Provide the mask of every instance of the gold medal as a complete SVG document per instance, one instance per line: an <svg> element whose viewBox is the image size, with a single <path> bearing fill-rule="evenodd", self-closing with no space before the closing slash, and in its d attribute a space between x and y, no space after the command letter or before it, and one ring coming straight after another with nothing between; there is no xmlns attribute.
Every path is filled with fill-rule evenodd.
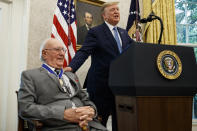
<svg viewBox="0 0 197 131"><path fill-rule="evenodd" d="M63 80L61 79L59 79L60 85L63 86Z"/></svg>

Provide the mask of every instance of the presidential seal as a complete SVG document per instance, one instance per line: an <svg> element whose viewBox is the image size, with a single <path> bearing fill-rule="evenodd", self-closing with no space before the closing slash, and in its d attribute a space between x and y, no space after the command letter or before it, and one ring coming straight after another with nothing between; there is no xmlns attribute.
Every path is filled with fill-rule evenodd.
<svg viewBox="0 0 197 131"><path fill-rule="evenodd" d="M160 53L157 58L157 66L159 70L159 71L165 78L169 79L173 80L171 79L176 79L181 75L182 69L182 64L180 59L176 53L172 51L168 50L165 50L161 52Z"/></svg>

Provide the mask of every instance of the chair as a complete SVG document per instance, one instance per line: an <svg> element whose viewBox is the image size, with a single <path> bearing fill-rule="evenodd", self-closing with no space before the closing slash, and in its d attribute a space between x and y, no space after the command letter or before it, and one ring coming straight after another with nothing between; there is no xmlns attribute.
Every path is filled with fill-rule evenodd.
<svg viewBox="0 0 197 131"><path fill-rule="evenodd" d="M34 127L36 130L36 131L40 131L43 125L42 123L36 120L28 121L22 118L18 115L18 131L33 131ZM18 91L16 91L17 97L18 100Z"/></svg>

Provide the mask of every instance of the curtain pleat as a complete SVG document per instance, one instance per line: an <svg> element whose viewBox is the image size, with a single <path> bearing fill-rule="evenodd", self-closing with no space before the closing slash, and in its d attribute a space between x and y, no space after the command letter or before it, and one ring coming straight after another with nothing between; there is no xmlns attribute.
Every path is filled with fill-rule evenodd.
<svg viewBox="0 0 197 131"><path fill-rule="evenodd" d="M152 4L152 0L143 0L143 18L147 18L151 12L153 12L162 19L164 27L163 33L161 41L161 44L175 45L177 44L176 39L177 39L176 32L176 26L175 9L174 0L155 0ZM149 22L145 25L145 27L143 35L143 41L147 43L153 43L158 44L158 42L160 34L161 29L159 20L153 20L155 21Z"/></svg>

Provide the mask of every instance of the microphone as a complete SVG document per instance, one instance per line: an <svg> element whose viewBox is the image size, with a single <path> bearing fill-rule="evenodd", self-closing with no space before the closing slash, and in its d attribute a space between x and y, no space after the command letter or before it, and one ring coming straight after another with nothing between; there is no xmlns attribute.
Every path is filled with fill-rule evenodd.
<svg viewBox="0 0 197 131"><path fill-rule="evenodd" d="M140 19L139 22L141 23L145 23L150 22L155 19L157 18L155 17L156 18L152 17L155 16L153 12L150 14L149 15L147 18Z"/></svg>
<svg viewBox="0 0 197 131"><path fill-rule="evenodd" d="M141 23L147 23L147 19L145 18L141 19L138 21Z"/></svg>
<svg viewBox="0 0 197 131"><path fill-rule="evenodd" d="M159 44L160 44L162 36L163 30L163 24L162 19L158 16L155 15L153 11L152 14L151 12L147 18L140 19L139 22L141 23L145 23L150 22L156 19L160 21L161 29L159 38L158 43Z"/></svg>

